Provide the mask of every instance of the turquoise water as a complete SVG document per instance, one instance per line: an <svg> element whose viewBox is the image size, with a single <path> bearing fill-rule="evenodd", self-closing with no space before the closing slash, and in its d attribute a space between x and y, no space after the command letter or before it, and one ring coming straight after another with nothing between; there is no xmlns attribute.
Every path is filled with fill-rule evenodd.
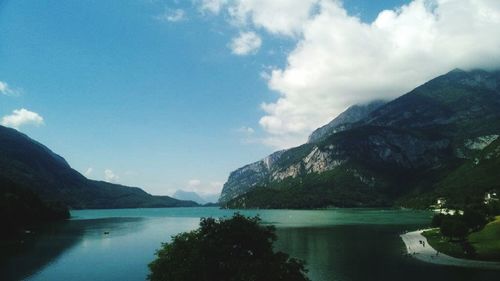
<svg viewBox="0 0 500 281"><path fill-rule="evenodd" d="M159 248L162 242L168 242L171 235L197 228L200 217L218 217L231 216L233 211L214 208L174 208L164 209L81 210L72 212L72 220L51 226L28 237L21 250L0 265L0 280L144 280L148 274L147 264L154 259L155 250ZM404 210L354 209L334 209L330 210L262 210L240 211L245 215L260 215L264 223L276 225L278 237L276 248L307 261L310 279L319 281L386 280L497 280L499 272L457 268L431 265L404 256L404 246L399 237L399 233L424 227L429 223L431 214L427 212Z"/></svg>

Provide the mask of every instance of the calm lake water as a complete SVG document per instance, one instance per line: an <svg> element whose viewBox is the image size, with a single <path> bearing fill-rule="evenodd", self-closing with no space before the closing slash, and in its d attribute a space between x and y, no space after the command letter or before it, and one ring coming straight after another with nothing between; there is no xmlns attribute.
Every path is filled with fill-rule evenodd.
<svg viewBox="0 0 500 281"><path fill-rule="evenodd" d="M154 259L155 250L159 248L162 242L169 242L171 235L197 228L200 217L216 217L231 216L234 211L215 208L172 208L165 209L80 210L72 212L72 220L54 225L32 235L15 254L0 264L0 280L102 280L144 280L148 272L147 264ZM315 281L394 280L440 280L499 280L500 272L431 265L404 256L404 245L399 237L399 233L424 227L430 222L431 214L427 212L406 210L352 209L336 209L332 210L268 210L240 211L246 215L260 215L265 223L276 225L278 237L276 248L307 261L310 278Z"/></svg>

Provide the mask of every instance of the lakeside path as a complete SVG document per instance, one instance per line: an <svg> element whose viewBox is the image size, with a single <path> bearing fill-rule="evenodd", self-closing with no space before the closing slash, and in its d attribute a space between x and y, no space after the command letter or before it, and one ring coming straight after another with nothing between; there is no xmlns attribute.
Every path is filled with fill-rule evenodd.
<svg viewBox="0 0 500 281"><path fill-rule="evenodd" d="M441 265L454 266L488 269L500 270L500 262L483 261L463 259L453 257L440 253L436 255L437 251L429 245L426 238L421 233L429 229L424 230L419 230L400 235L406 246L407 251L410 256L422 261ZM421 244L420 241L424 241L425 244Z"/></svg>

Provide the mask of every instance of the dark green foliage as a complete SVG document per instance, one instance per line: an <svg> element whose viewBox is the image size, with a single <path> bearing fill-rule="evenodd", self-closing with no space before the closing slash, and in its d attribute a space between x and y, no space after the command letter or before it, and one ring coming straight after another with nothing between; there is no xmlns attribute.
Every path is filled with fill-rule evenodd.
<svg viewBox="0 0 500 281"><path fill-rule="evenodd" d="M148 280L157 281L278 281L299 281L308 280L305 274L306 270L302 261L290 257L286 254L281 252L274 253L272 245L276 238L273 227L260 225L259 217L248 218L236 213L231 219L224 219L202 218L198 229L190 232L182 233L173 237L172 242L165 244L157 253L157 259L148 265L151 271Z"/></svg>
<svg viewBox="0 0 500 281"><path fill-rule="evenodd" d="M432 219L431 226L434 227L440 227L443 221L446 217L446 215L442 214L435 214Z"/></svg>
<svg viewBox="0 0 500 281"><path fill-rule="evenodd" d="M470 232L477 230L477 227L481 227L485 225L478 226L484 218L480 214L469 211L469 215L449 215L437 214L433 217L432 224L433 227L439 227L439 233L432 234L434 230L427 232L426 236L433 247L437 247L437 249L453 256L460 257L475 258L476 252L467 239ZM441 237L446 237L450 240L446 243Z"/></svg>
<svg viewBox="0 0 500 281"><path fill-rule="evenodd" d="M2 230L0 233L1 236L9 236L13 235L27 227L35 226L35 225L46 222L68 219L70 216L68 208L62 204L57 202L43 202L34 192L15 186L15 184L0 180L0 219L3 225Z"/></svg>
<svg viewBox="0 0 500 281"><path fill-rule="evenodd" d="M487 207L488 209L489 214L491 214L491 216L496 216L500 215L500 201L497 200L497 201L490 202Z"/></svg>
<svg viewBox="0 0 500 281"><path fill-rule="evenodd" d="M485 226L488 222L491 216L487 207L483 205L470 205L459 209L464 209L463 215L456 214L454 215L447 215L439 213L434 215L431 224L432 227L439 227L443 235L450 238L455 237L460 239L465 237L470 232L474 232L479 230ZM467 233L463 234L463 226L466 230Z"/></svg>
<svg viewBox="0 0 500 281"><path fill-rule="evenodd" d="M300 178L289 178L282 181L273 183L268 187L259 187L226 203L223 207L232 208L262 208L275 209L288 208L301 209L320 208L332 206L341 207L370 207L389 206L389 199L383 194L384 186L380 183L376 186L367 186L354 177L352 171L341 168L319 174L313 173Z"/></svg>
<svg viewBox="0 0 500 281"><path fill-rule="evenodd" d="M443 236L448 237L450 240L454 238L461 240L465 239L468 233L468 229L466 223L461 220L461 219L454 217L445 217L441 223L440 230Z"/></svg>
<svg viewBox="0 0 500 281"><path fill-rule="evenodd" d="M464 210L464 213L461 219L471 231L475 231L480 229L485 226L488 221L488 217L487 210L483 211L479 209L468 208Z"/></svg>
<svg viewBox="0 0 500 281"><path fill-rule="evenodd" d="M446 197L449 203L461 206L465 205L474 204L478 205L483 203L485 193L494 190L500 190L500 139L498 139L481 151L471 155L471 159L467 161L445 176L442 180L435 184L435 187L438 197Z"/></svg>
<svg viewBox="0 0 500 281"><path fill-rule="evenodd" d="M452 237L456 237L460 239L465 239L465 238L467 235L469 230L467 226L464 222L458 221L457 221L454 226L453 229L452 234L453 232Z"/></svg>

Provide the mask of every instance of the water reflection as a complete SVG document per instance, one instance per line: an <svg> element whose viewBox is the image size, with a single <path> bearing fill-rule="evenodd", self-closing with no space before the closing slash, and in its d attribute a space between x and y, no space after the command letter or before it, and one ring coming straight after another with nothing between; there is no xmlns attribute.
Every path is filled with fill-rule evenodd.
<svg viewBox="0 0 500 281"><path fill-rule="evenodd" d="M63 254L78 244L87 245L86 240L100 238L104 241L109 238L103 236L104 229L115 235L119 235L129 231L135 231L141 227L142 218L122 218L118 220L110 219L101 219L88 221L70 221L48 225L36 230L32 234L24 236L22 240L14 245L9 249L12 254L9 258L3 261L0 267L0 280L19 280L24 279L33 274L50 265Z"/></svg>
<svg viewBox="0 0 500 281"><path fill-rule="evenodd" d="M286 252L293 256L307 260L310 278L315 281L333 281L397 280L414 281L431 280L486 280L497 280L499 272L463 268L438 266L421 262L404 255L404 246L398 235L407 226L381 225L345 225L341 226L313 228L278 228L278 240L275 248ZM418 224L413 227L418 228Z"/></svg>
<svg viewBox="0 0 500 281"><path fill-rule="evenodd" d="M310 279L317 281L416 280L477 280L482 281L497 280L498 272L429 265L403 255L404 246L398 235L405 230L420 228L430 221L427 213L390 210L378 210L264 211L244 211L246 215L261 214L264 222L276 222L278 238L276 248L308 261ZM79 219L50 227L42 234L38 234L36 238L26 242L18 253L0 267L0 280L111 280L144 280L148 273L147 264L154 259L154 252L173 235L197 228L201 216L230 216L233 211L219 210L214 208L186 209L115 210L103 211L82 211L77 213Z"/></svg>
<svg viewBox="0 0 500 281"><path fill-rule="evenodd" d="M50 239L45 239L45 243L55 245L64 237L70 235L77 237L71 247L59 252L57 259L53 259L51 263L39 268L36 273L31 272L23 273L27 280L70 280L74 281L85 280L144 280L148 272L147 264L153 260L155 251L160 247L161 243L169 240L172 235L193 229L197 226L199 220L195 218L138 218L117 218L69 221L66 227L70 229L79 229L78 233L65 231L51 235ZM24 256L17 258L21 261L28 257Z"/></svg>
<svg viewBox="0 0 500 281"><path fill-rule="evenodd" d="M20 240L8 245L8 249L2 249L2 251L8 251L10 256L4 259L0 265L0 280L21 280L37 271L50 263L65 251L75 245L83 233L70 229L66 229L66 223L60 224L50 225L42 229L38 229L31 234L25 236ZM54 236L60 233L67 233L67 235L62 235L55 240Z"/></svg>

